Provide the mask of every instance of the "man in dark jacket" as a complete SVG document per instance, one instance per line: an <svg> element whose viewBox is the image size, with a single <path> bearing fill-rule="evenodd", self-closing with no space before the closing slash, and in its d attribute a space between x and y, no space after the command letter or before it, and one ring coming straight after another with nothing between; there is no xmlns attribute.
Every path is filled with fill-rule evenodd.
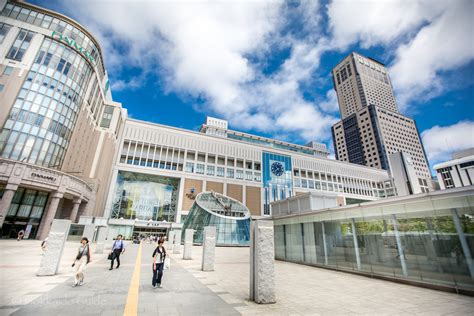
<svg viewBox="0 0 474 316"><path fill-rule="evenodd" d="M117 260L117 264L116 268L119 268L120 264L120 255L125 252L125 246L123 240L122 241L123 236L119 234L114 242L110 253L112 256L110 269L108 270L112 270L113 268L114 263L115 259Z"/></svg>

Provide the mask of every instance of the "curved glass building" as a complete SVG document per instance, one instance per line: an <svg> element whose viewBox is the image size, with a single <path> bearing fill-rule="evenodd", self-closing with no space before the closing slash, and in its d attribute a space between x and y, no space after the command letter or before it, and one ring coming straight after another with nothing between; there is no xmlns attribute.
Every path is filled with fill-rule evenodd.
<svg viewBox="0 0 474 316"><path fill-rule="evenodd" d="M99 43L90 32L76 21L59 13L24 2L12 1L0 1L0 227L0 237L15 237L20 230L25 230L27 237L43 239L48 233L53 218L67 218L74 222L81 216L102 216L108 190L108 181L111 175L110 165L118 145L117 140L122 132L126 115L120 104L113 101Z"/></svg>
<svg viewBox="0 0 474 316"><path fill-rule="evenodd" d="M250 213L248 208L240 202L224 195L214 192L205 192L198 194L187 218L183 226L183 239L185 229L195 229L194 239L194 243L203 243L203 229L207 226L216 226L216 245L248 245L250 238Z"/></svg>

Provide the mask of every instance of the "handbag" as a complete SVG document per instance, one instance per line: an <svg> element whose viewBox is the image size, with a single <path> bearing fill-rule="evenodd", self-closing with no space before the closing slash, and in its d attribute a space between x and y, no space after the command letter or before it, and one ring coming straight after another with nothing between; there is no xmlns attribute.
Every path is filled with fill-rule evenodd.
<svg viewBox="0 0 474 316"><path fill-rule="evenodd" d="M109 253L107 258L108 260L112 260L113 258L113 253Z"/></svg>
<svg viewBox="0 0 474 316"><path fill-rule="evenodd" d="M164 261L164 269L166 270L170 269L170 258L168 257L166 257Z"/></svg>

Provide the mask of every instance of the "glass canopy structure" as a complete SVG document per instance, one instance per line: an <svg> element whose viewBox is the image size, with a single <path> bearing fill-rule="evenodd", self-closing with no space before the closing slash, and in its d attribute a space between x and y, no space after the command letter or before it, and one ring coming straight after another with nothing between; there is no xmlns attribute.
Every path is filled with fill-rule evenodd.
<svg viewBox="0 0 474 316"><path fill-rule="evenodd" d="M203 229L207 226L215 226L217 235L216 242L217 245L248 245L250 237L250 213L247 207L240 202L236 200L218 193L212 192L202 192L196 196L195 201L183 226L183 237L186 229L195 229L194 239L194 243L202 244L203 240Z"/></svg>

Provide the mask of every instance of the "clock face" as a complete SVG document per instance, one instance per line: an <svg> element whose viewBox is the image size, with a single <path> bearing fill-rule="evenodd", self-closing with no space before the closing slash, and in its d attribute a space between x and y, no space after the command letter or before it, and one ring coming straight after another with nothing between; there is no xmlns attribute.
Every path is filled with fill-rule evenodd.
<svg viewBox="0 0 474 316"><path fill-rule="evenodd" d="M277 176L281 176L283 174L284 170L284 169L283 165L279 162L273 162L271 166L271 172Z"/></svg>

